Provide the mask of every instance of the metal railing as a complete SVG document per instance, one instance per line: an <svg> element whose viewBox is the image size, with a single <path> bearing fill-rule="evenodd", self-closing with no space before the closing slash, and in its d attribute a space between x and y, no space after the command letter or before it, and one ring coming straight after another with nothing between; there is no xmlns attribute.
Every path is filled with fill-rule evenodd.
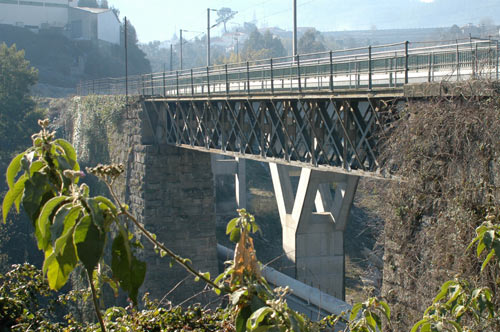
<svg viewBox="0 0 500 332"><path fill-rule="evenodd" d="M292 92L331 91L339 89L370 89L382 87L389 88L399 87L408 83L431 82L445 80L459 80L477 77L499 78L499 45L497 40L472 40L465 42L459 42L437 45L412 47L420 43L405 42L392 44L300 55L244 62L210 66L177 71L163 72L117 78L107 78L82 82L77 86L77 94L82 95L96 94L105 95L125 94L127 82L129 94L134 95L176 97L222 95L234 95L268 93L272 94Z"/></svg>

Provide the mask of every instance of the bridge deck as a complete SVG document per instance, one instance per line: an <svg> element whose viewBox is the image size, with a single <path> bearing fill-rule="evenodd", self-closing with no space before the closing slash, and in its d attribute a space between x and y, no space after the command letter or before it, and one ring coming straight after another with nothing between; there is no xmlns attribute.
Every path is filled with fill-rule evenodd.
<svg viewBox="0 0 500 332"><path fill-rule="evenodd" d="M405 95L405 88L411 83L460 81L471 78L484 77L494 79L499 78L499 55L498 42L489 40L476 40L465 43L411 48L408 42L395 44L266 60L136 76L127 78L97 80L81 83L78 89L79 94L135 94L143 97L154 143L170 144L186 148L328 171L345 172L367 176L381 176L383 167L378 151L379 139L387 130Z"/></svg>

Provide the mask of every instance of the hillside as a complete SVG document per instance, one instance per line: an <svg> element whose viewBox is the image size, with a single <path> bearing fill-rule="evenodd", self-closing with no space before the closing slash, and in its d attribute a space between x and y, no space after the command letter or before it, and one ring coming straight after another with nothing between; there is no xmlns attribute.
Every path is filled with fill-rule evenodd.
<svg viewBox="0 0 500 332"><path fill-rule="evenodd" d="M42 30L37 34L28 29L5 25L0 25L0 44L5 43L9 46L15 43L18 50L24 50L26 59L39 71L39 85L35 89L35 93L46 96L54 96L54 91L72 91L79 81L107 77L124 76L124 53L121 46L87 41L70 40L60 33L49 30ZM129 71L130 75L150 72L150 65L143 52L139 50L135 43L130 43L129 54Z"/></svg>

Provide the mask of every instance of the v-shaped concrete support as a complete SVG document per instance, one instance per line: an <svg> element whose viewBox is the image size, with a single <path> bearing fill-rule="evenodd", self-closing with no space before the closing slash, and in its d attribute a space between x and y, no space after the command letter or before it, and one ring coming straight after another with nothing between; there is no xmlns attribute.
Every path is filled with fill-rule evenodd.
<svg viewBox="0 0 500 332"><path fill-rule="evenodd" d="M295 269L292 273L296 279L320 289L340 299L345 299L345 288L344 284L345 274L344 239L344 233L357 186L359 177L352 175L319 171L303 168L300 173L300 177L296 193L293 192L290 176L290 167L273 163L269 163L283 231L283 248L287 258L295 264ZM334 197L331 193L330 186L333 182L336 186Z"/></svg>

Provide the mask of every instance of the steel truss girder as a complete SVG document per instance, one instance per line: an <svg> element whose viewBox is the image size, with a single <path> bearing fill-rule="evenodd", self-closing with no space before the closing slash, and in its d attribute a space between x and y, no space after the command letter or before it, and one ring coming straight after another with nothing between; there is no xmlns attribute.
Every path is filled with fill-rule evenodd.
<svg viewBox="0 0 500 332"><path fill-rule="evenodd" d="M398 100L376 99L338 99L326 98L303 98L287 99L273 98L257 100L247 99L234 100L220 99L194 100L167 99L159 100L146 100L146 111L154 114L149 116L149 121L163 121L158 125L150 125L163 133L155 133L155 137L163 139L157 143L169 144L187 148L245 158L337 172L361 173L372 176L381 170L381 165L378 159L378 135L383 132L392 111L397 106Z"/></svg>

